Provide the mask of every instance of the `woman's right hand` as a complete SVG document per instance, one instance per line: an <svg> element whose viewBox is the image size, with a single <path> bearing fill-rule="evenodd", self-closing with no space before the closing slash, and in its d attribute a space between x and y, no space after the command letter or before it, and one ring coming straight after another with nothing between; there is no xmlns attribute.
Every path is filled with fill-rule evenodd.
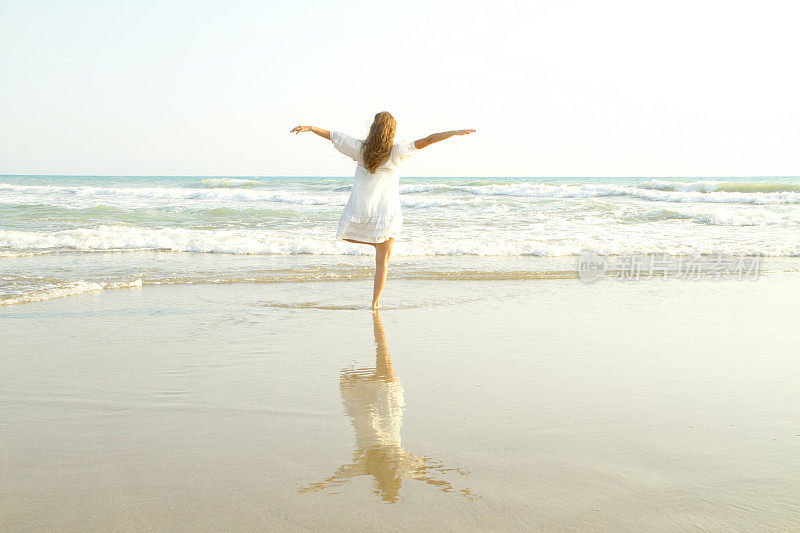
<svg viewBox="0 0 800 533"><path fill-rule="evenodd" d="M455 136L456 135L465 135L476 132L476 130L474 129L464 129L462 130L457 130L453 132Z"/></svg>
<svg viewBox="0 0 800 533"><path fill-rule="evenodd" d="M290 129L290 133L298 134L302 132L312 132L321 137L330 140L330 132L322 128L317 127L313 126L297 126L291 130Z"/></svg>

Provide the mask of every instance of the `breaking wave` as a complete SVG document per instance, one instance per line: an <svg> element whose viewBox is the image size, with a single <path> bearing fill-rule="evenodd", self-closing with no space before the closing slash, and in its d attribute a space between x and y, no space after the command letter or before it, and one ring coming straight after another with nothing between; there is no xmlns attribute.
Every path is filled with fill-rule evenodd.
<svg viewBox="0 0 800 533"><path fill-rule="evenodd" d="M42 301L109 289L132 288L142 286L142 280L138 279L130 282L116 282L106 283L83 281L65 282L61 285L43 288L29 293L19 295L7 296L0 296L0 305L13 305L23 303L29 303Z"/></svg>
<svg viewBox="0 0 800 533"><path fill-rule="evenodd" d="M638 185L604 183L572 184L534 183L530 182L475 185L436 183L401 184L401 192L407 205L412 207L423 198L444 203L462 200L441 196L446 193L484 197L501 196L524 198L579 198L628 197L648 201L685 203L800 204L800 185L776 183L741 183L707 180L688 182L650 180ZM16 194L4 199L4 203L24 203L24 196L37 195L59 196L62 201L66 198L90 198L95 201L106 199L172 200L196 200L238 202L280 202L293 204L342 206L346 202L348 194L346 190L336 190L329 194L312 193L299 189L247 189L253 185L263 185L258 181L233 178L209 178L204 181L205 187L106 187L90 186L20 185L0 183L0 192Z"/></svg>
<svg viewBox="0 0 800 533"><path fill-rule="evenodd" d="M249 229L234 229L212 230L184 228L148 228L124 226L101 226L94 228L81 228L51 232L0 230L0 250L5 258L54 251L121 251L138 250L245 255L370 255L373 251L365 246L356 246L329 238L301 236L287 237L269 230ZM491 238L481 239L424 238L397 242L395 256L484 256L488 257L539 256L545 257L578 255L587 247L603 254L640 254L657 253L670 254L693 253L710 254L719 253L776 256L800 256L800 241L775 240L771 242L726 241L721 242L712 238L688 243L665 236L640 236L635 239L619 240L592 239L586 235L546 241L536 237L501 240Z"/></svg>

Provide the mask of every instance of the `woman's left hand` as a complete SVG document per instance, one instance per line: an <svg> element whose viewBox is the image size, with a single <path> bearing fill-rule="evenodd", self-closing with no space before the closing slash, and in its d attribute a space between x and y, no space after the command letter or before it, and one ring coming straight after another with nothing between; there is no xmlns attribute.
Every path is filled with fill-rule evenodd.
<svg viewBox="0 0 800 533"><path fill-rule="evenodd" d="M312 131L313 126L297 126L291 130L290 133L293 133L298 134L302 132L307 132Z"/></svg>

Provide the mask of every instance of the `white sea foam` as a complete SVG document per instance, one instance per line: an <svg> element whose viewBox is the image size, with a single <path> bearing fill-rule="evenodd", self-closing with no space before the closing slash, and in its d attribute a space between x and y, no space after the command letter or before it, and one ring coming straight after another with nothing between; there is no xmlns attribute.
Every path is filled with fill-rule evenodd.
<svg viewBox="0 0 800 533"><path fill-rule="evenodd" d="M341 194L325 196L286 190L246 190L218 188L156 187L107 187L85 186L39 186L0 184L0 192L34 195L59 195L71 197L99 199L99 200L115 198L125 199L162 200L200 200L238 202L279 202L310 205L344 205L347 196Z"/></svg>
<svg viewBox="0 0 800 533"><path fill-rule="evenodd" d="M800 186L773 184L734 184L716 181L677 182L651 180L640 185L604 183L581 184L521 183L501 183L482 185L430 184L408 184L400 186L403 195L429 193L442 202L446 202L449 193L483 196L502 196L526 198L570 198L627 197L648 201L690 203L800 204ZM87 198L97 202L114 199L161 200L194 200L214 202L276 202L305 205L322 205L341 206L346 202L348 194L342 191L327 195L292 189L252 189L222 186L206 188L178 187L103 187L84 185L65 186L45 185L20 185L0 183L0 203L47 203L46 199L55 196L62 202L68 198ZM225 180L233 178L212 178Z"/></svg>
<svg viewBox="0 0 800 533"><path fill-rule="evenodd" d="M627 197L650 201L673 202L768 204L800 204L800 193L794 192L751 193L718 191L700 192L701 185L697 185L698 190L663 190L626 185L608 184L560 185L523 183L452 187L454 189L485 196L509 196L539 198L582 198L605 197Z"/></svg>
<svg viewBox="0 0 800 533"><path fill-rule="evenodd" d="M330 238L324 239L299 234L291 236L261 229L237 229L211 230L180 228L148 228L121 226L101 226L94 228L86 228L49 232L0 230L0 250L27 254L33 252L61 250L94 251L156 250L182 252L249 255L369 255L373 250L364 246L355 246ZM604 254L697 253L760 254L772 256L792 256L800 253L800 243L785 235L771 239L720 239L713 235L691 241L682 239L682 234L654 234L650 232L621 233L607 236L595 230L593 224L557 231L532 233L526 240L518 235L511 239L499 238L497 233L490 233L480 238L455 238L445 235L438 238L420 238L398 241L395 253L400 256L468 255L475 256L563 256L578 255L582 249L588 248Z"/></svg>
<svg viewBox="0 0 800 533"><path fill-rule="evenodd" d="M304 238L300 236L293 239L279 237L265 230L203 230L183 228L147 228L123 226L100 226L96 228L84 228L52 232L0 231L0 247L25 253L32 251L45 250L107 251L122 250L159 250L182 252L265 255L270 254L285 255L306 254L329 255L352 255L362 252L362 248L348 246L340 241Z"/></svg>
<svg viewBox="0 0 800 533"><path fill-rule="evenodd" d="M697 215L691 218L696 222L704 224L722 226L761 226L778 225L782 221L777 217L762 214L756 215L737 214L725 213L714 213L716 214Z"/></svg>
<svg viewBox="0 0 800 533"><path fill-rule="evenodd" d="M64 187L40 186L23 186L0 184L0 191L7 191L5 195L0 195L0 204L19 205L38 205L72 209L81 209L106 205L124 208L139 208L154 205L152 201L169 202L164 205L170 205L174 201L201 201L204 205L222 203L231 206L241 203L250 208L256 203L279 203L312 206L345 206L349 194L335 193L328 196L288 190L244 190L220 188L144 187L105 188L88 186ZM403 195L401 199L401 206L412 208L440 207L480 203L480 198L467 199L438 196Z"/></svg>
<svg viewBox="0 0 800 533"><path fill-rule="evenodd" d="M30 303L48 300L108 289L131 288L142 286L142 280L138 279L130 282L119 282L103 283L83 281L67 282L59 286L44 288L24 294L5 298L0 297L0 305L13 305L23 303Z"/></svg>
<svg viewBox="0 0 800 533"><path fill-rule="evenodd" d="M688 202L711 203L775 204L800 204L800 186L792 184L760 183L744 184L712 180L702 180L690 182L679 182L660 180L650 180L639 185L605 183L583 184L561 184L525 182L519 183L501 183L478 185L436 184L413 184L401 186L401 192L408 193L441 192L466 193L482 196L504 196L528 198L564 198L629 197L649 201L690 203Z"/></svg>
<svg viewBox="0 0 800 533"><path fill-rule="evenodd" d="M13 250L0 250L0 258L12 258L27 257L35 255L43 255L52 252L48 250L40 251L21 251L11 249Z"/></svg>
<svg viewBox="0 0 800 533"><path fill-rule="evenodd" d="M723 182L715 180L702 180L690 182L679 182L655 179L651 179L640 186L645 189L651 189L668 191L689 192L712 192L718 190Z"/></svg>
<svg viewBox="0 0 800 533"><path fill-rule="evenodd" d="M419 197L401 197L401 207L422 208L458 206L474 206L478 204L484 203L484 199L480 198L464 199L457 199L437 197L427 197L423 196Z"/></svg>

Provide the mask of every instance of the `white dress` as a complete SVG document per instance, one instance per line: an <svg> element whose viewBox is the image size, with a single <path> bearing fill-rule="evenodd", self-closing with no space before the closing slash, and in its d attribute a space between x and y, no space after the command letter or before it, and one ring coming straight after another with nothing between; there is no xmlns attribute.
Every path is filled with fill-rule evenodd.
<svg viewBox="0 0 800 533"><path fill-rule="evenodd" d="M347 239L371 243L380 243L399 236L402 225L402 217L399 194L398 164L417 151L413 141L395 144L388 159L371 174L361 163L361 147L364 141L355 139L343 133L334 131L330 133L332 143L337 150L357 162L351 194L339 221L337 239Z"/></svg>

